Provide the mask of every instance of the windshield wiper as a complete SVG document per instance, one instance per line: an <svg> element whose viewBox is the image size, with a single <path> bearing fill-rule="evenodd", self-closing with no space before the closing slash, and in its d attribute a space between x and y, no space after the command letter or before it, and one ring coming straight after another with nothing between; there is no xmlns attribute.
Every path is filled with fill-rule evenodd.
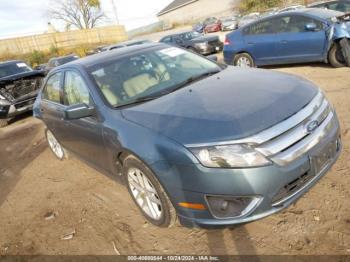
<svg viewBox="0 0 350 262"><path fill-rule="evenodd" d="M222 70L212 70L214 71L210 71L194 76L193 76L178 84L172 87L170 91L167 93L170 93L175 92L175 91L187 86L188 85L194 82L198 81L202 79L218 73Z"/></svg>

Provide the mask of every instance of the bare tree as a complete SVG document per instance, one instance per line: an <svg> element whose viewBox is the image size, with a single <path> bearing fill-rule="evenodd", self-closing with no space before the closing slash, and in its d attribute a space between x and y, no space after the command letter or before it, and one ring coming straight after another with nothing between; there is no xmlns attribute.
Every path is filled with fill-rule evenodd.
<svg viewBox="0 0 350 262"><path fill-rule="evenodd" d="M66 28L75 27L79 29L88 29L96 27L97 24L102 21L106 17L101 9L100 0L63 0L61 1L55 1L55 3L49 11L49 16L53 19L59 20L65 23Z"/></svg>

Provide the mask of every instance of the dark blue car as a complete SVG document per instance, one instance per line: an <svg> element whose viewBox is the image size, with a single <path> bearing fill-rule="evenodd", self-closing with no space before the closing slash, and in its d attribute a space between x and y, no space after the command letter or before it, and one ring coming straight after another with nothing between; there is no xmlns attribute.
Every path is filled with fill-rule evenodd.
<svg viewBox="0 0 350 262"><path fill-rule="evenodd" d="M298 63L313 62L323 62L330 63L335 67L340 67L345 65L346 61L338 43L340 39L346 37L350 38L350 24L343 21L338 21L337 17L343 15L343 13L330 10L311 8L296 11L292 11L271 16L257 21L243 27L238 30L228 34L226 37L224 48L224 59L227 64L232 64L238 66L246 66L251 67L268 65Z"/></svg>
<svg viewBox="0 0 350 262"><path fill-rule="evenodd" d="M91 56L53 69L48 76L34 106L34 115L43 120L47 127L46 132L47 141L54 154L62 161L69 151L100 171L125 183L133 200L145 217L152 223L159 226L171 226L178 217L182 224L189 226L224 226L256 220L280 211L295 201L318 181L334 164L341 151L339 123L334 109L316 86L306 80L282 73L257 69L244 69L219 65L201 56L176 47L156 43L124 48Z"/></svg>

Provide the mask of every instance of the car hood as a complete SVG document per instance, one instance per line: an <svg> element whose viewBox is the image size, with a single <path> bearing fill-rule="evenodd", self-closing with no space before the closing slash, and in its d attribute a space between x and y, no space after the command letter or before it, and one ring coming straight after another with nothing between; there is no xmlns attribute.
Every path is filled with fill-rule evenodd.
<svg viewBox="0 0 350 262"><path fill-rule="evenodd" d="M257 69L244 69L229 67L219 73L190 85L182 89L152 101L122 110L123 116L128 120L148 128L183 144L206 143L238 139L253 135L282 121L296 113L308 104L319 90L311 83L291 75Z"/></svg>
<svg viewBox="0 0 350 262"><path fill-rule="evenodd" d="M191 40L191 41L195 43L204 42L208 42L215 41L219 40L219 37L217 36L200 36L198 37L197 37Z"/></svg>
<svg viewBox="0 0 350 262"><path fill-rule="evenodd" d="M8 76L1 78L0 79L0 84L2 83L6 83L11 82L22 79L30 78L38 76L40 76L44 77L45 75L45 71L43 70L34 70L32 71L20 73L13 75Z"/></svg>

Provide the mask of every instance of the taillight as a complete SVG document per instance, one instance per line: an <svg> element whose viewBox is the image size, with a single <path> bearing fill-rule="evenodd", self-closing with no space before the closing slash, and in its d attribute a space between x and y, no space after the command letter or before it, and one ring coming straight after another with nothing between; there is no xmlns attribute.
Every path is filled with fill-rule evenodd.
<svg viewBox="0 0 350 262"><path fill-rule="evenodd" d="M230 40L226 37L224 41L224 45L230 45L231 44Z"/></svg>

